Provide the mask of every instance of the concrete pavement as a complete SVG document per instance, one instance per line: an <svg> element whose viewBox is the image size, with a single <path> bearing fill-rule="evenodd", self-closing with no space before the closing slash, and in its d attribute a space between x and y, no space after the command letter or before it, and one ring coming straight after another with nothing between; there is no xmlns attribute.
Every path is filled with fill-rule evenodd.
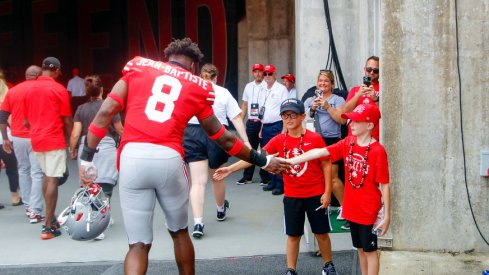
<svg viewBox="0 0 489 275"><path fill-rule="evenodd" d="M227 182L227 198L230 202L230 210L227 220L223 222L216 221L216 210L210 184L206 193L205 218L205 235L201 240L193 240L197 259L201 260L234 257L244 257L260 255L271 255L284 254L286 237L283 232L283 215L282 196L274 196L269 192L264 192L257 183L239 186L234 183L240 178L241 173L234 173ZM0 210L0 265L57 264L62 263L119 262L123 260L127 251L127 242L122 222L121 211L119 205L118 188L115 189L112 204L112 214L116 222L106 233L106 238L101 241L91 241L83 242L71 240L66 233L54 239L44 241L40 239L41 224L29 224L22 206L15 207L9 206L10 198L8 192L6 174L0 173L0 188L5 191L0 192L0 201L6 205L5 209ZM162 211L157 207L154 222L154 241L150 256L150 260L167 261L174 261L172 242L164 224ZM78 186L76 161L69 161L70 176L69 181L59 188L59 196L57 208L57 215L67 206L74 192ZM332 244L335 251L351 250L351 243L349 234L332 234ZM307 252L304 240L301 252ZM191 213L189 219L189 225L193 224ZM280 262L279 266L283 267L284 263Z"/></svg>

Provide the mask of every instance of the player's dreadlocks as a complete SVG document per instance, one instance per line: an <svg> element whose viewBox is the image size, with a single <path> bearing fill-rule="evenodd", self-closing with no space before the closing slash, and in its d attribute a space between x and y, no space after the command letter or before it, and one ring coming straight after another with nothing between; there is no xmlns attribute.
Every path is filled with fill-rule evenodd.
<svg viewBox="0 0 489 275"><path fill-rule="evenodd" d="M190 38L186 37L187 38L180 39L176 39L168 45L166 49L164 51L165 57L167 60L170 56L175 55L182 55L186 56L190 58L195 62L200 62L204 55L202 53L199 48L197 44L192 42Z"/></svg>

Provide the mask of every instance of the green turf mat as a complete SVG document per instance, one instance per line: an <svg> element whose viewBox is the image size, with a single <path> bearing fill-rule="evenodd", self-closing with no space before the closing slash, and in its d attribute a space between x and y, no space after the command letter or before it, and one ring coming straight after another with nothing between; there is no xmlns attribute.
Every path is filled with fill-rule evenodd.
<svg viewBox="0 0 489 275"><path fill-rule="evenodd" d="M337 220L338 212L337 210L332 210L330 213L330 219L331 225L333 229L331 232L332 233L347 233L351 231L349 230L345 230L341 229L341 226L347 221L341 221Z"/></svg>

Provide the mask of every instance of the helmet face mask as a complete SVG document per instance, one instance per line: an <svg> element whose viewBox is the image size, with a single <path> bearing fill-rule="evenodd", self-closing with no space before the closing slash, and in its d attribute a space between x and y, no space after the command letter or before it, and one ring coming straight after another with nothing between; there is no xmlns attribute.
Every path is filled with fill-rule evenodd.
<svg viewBox="0 0 489 275"><path fill-rule="evenodd" d="M109 198L104 193L98 184L93 184L91 187L81 188L77 190L71 200L70 204L58 217L58 221L63 229L69 234L72 239L77 240L84 241L93 239L102 233L108 226L111 217Z"/></svg>

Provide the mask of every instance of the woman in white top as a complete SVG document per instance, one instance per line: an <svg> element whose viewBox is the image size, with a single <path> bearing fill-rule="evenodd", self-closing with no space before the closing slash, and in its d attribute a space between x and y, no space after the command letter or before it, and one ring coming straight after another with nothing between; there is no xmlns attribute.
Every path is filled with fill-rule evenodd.
<svg viewBox="0 0 489 275"><path fill-rule="evenodd" d="M213 174L216 169L222 166L226 163L229 156L213 141L208 137L199 124L197 119L193 116L185 130L183 144L185 152L185 161L189 164L191 180L190 200L194 219L194 230L192 234L193 238L199 238L204 235L203 230L204 226L203 219L203 215L205 191L209 176ZM223 125L227 128L229 118L243 140L245 145L251 148L246 134L245 127L240 115L241 109L228 90L215 84L218 76L218 70L213 64L205 64L201 70L201 77L212 82L213 87L215 94L215 99L213 109L216 116ZM229 208L229 203L225 198L225 185L224 180L218 181L212 180L212 186L217 207L217 221L224 221L226 218L226 209Z"/></svg>

